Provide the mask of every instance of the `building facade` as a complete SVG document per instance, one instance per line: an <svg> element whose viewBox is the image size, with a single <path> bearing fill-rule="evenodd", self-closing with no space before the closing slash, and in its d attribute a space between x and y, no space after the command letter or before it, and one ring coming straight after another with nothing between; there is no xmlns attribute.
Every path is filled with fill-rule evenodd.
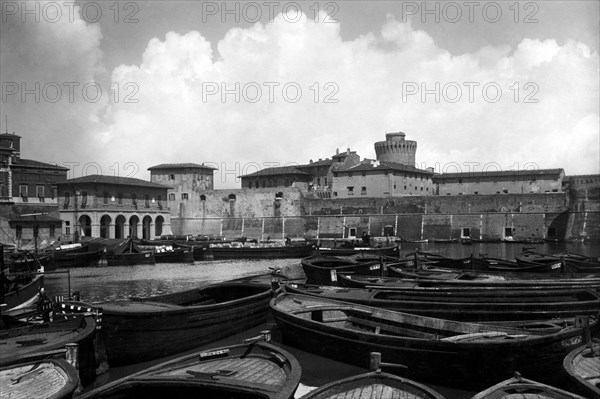
<svg viewBox="0 0 600 399"><path fill-rule="evenodd" d="M171 218L176 219L187 217L199 211L205 215L205 210L206 192L214 190L214 172L216 168L201 164L189 163L177 163L175 164L161 164L147 168L151 173L151 183L169 187L167 192Z"/></svg>
<svg viewBox="0 0 600 399"><path fill-rule="evenodd" d="M348 169L334 172L332 191L332 198L379 197L392 197L416 195L421 196L434 195L434 188L432 180L433 172L429 170L423 170L407 165L391 162L366 160L359 164Z"/></svg>
<svg viewBox="0 0 600 399"><path fill-rule="evenodd" d="M19 248L29 245L34 237L34 228L39 239L49 241L59 239L61 231L61 222L58 211L57 193L57 183L66 180L68 169L57 165L21 158L21 136L14 134L5 133L0 135L0 242L7 244L12 244Z"/></svg>
<svg viewBox="0 0 600 399"><path fill-rule="evenodd" d="M436 185L436 191L438 195L463 195L510 194L553 193L557 193L562 192L563 182L565 174L563 169L540 169L536 170L503 171L451 173L436 175L433 180Z"/></svg>
<svg viewBox="0 0 600 399"><path fill-rule="evenodd" d="M170 225L170 216L167 197L167 192L171 187L139 179L112 176L90 175L67 180L58 184L58 202L60 217L63 221L63 241L77 241L80 236L110 238L119 238L136 237L146 239L152 239L163 234L171 234Z"/></svg>

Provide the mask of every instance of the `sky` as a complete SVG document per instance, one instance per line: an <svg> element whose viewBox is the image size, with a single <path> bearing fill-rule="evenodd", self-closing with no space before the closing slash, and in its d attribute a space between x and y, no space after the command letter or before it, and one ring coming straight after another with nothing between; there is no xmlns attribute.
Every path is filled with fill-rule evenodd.
<svg viewBox="0 0 600 399"><path fill-rule="evenodd" d="M226 1L65 1L29 2L1 0L0 45L1 131L21 135L21 157L69 167L69 178L100 174L149 179L147 168L158 164L188 162L215 166L215 188L240 188L239 176L267 167L303 164L351 149L364 158L375 159L374 143L385 139L385 133L404 131L407 140L417 140L416 167L443 172L564 168L566 175L600 174L600 74L599 63L600 1L459 1L455 2L423 1Z"/></svg>

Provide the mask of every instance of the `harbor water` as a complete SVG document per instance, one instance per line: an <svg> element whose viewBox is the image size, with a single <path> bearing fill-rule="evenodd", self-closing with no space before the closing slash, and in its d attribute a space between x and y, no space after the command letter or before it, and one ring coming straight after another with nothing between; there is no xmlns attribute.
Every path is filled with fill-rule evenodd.
<svg viewBox="0 0 600 399"><path fill-rule="evenodd" d="M111 267L85 268L71 268L68 274L48 274L45 279L46 292L51 296L67 294L69 285L72 291L79 291L83 302L93 303L136 297L145 297L198 288L214 283L241 277L267 273L274 269L279 269L287 276L293 278L302 278L303 274L299 259L278 259L274 260L242 260L193 262L193 264L165 264ZM600 257L600 245L589 243L554 243L536 244L475 243L469 245L438 243L402 243L401 249L402 253L407 253L417 248L422 251L433 252L450 257L478 256L484 253L490 257L512 259L526 247L540 252L549 253L568 251L595 257ZM366 372L367 370L328 359L290 347L280 345L297 357L303 369L301 383L296 398L313 388L335 380ZM111 369L98 377L95 383L85 390L107 383L168 359L183 355L178 354L170 357L133 365ZM275 327L272 321L245 332L184 353L192 353L199 350L237 343L246 338L258 335L259 331ZM469 399L475 392L464 391L428 384L449 399Z"/></svg>

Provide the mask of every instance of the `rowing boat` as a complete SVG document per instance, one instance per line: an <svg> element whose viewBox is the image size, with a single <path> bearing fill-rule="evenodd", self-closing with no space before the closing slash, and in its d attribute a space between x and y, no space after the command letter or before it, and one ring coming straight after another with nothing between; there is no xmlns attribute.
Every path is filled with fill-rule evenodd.
<svg viewBox="0 0 600 399"><path fill-rule="evenodd" d="M74 392L78 385L79 379L76 369L64 360L60 359L47 359L45 360L22 363L16 365L0 368L0 386L3 388L0 397L14 399L30 399L34 398L55 399L67 399L72 397Z"/></svg>
<svg viewBox="0 0 600 399"><path fill-rule="evenodd" d="M522 329L476 323L459 322L426 317L333 300L283 292L271 301L271 308L285 343L327 357L364 367L371 352L382 352L390 362L407 365L406 377L418 381L430 381L440 385L479 388L487 387L518 369L542 381L555 381L563 378L562 360L567 353L582 343L583 327L568 327L553 333L534 332Z"/></svg>
<svg viewBox="0 0 600 399"><path fill-rule="evenodd" d="M346 257L326 256L318 255L302 259L301 264L308 283L313 284L337 285L337 273L354 273L364 275L380 275L382 272L382 266L379 260L374 260L364 261Z"/></svg>
<svg viewBox="0 0 600 399"><path fill-rule="evenodd" d="M284 285L287 292L315 296L322 298L355 303L379 308L411 313L431 317L443 318L453 320L486 322L501 321L566 319L584 315L594 317L598 315L600 307L600 296L594 292L583 290L500 290L454 291L450 290L438 291L427 288L419 289L418 288L389 290L377 288L350 288L293 284Z"/></svg>
<svg viewBox="0 0 600 399"><path fill-rule="evenodd" d="M134 298L124 301L111 301L98 304L103 310L103 330L109 364L131 364L166 356L194 348L242 331L266 321L271 295L271 286L241 279L233 282L218 283L202 288L146 298Z"/></svg>
<svg viewBox="0 0 600 399"><path fill-rule="evenodd" d="M44 359L50 356L65 355L67 344L78 344L77 356L81 381L83 385L90 383L96 376L97 363L95 350L96 320L91 316L80 317L24 326L0 331L0 343L2 350L0 354L0 367L10 366L29 361Z"/></svg>
<svg viewBox="0 0 600 399"><path fill-rule="evenodd" d="M564 358L563 365L565 370L577 386L578 390L585 394L595 398L600 398L600 341L596 339L591 341L587 344L575 349Z"/></svg>
<svg viewBox="0 0 600 399"><path fill-rule="evenodd" d="M176 398L218 398L239 399L244 398L255 399L292 399L299 384L301 373L300 365L293 355L278 347L265 342L253 342L212 349L181 357L152 367L98 388L79 397L81 399L107 399L129 397L136 397L148 399L171 397Z"/></svg>
<svg viewBox="0 0 600 399"><path fill-rule="evenodd" d="M563 390L558 388L521 377L520 373L515 373L515 377L503 381L473 396L471 399L507 399L511 398L528 399L584 399L583 397Z"/></svg>
<svg viewBox="0 0 600 399"><path fill-rule="evenodd" d="M445 399L442 395L430 388L417 382L387 373L379 371L366 373L332 382L314 390L301 397L300 399L310 399L353 398L385 399L394 398L417 399Z"/></svg>

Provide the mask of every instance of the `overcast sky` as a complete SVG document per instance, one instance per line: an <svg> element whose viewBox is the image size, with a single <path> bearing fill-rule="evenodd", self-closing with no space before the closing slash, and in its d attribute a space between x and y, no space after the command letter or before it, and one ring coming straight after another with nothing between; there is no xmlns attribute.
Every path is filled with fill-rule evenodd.
<svg viewBox="0 0 600 399"><path fill-rule="evenodd" d="M385 139L385 132L405 131L407 139L418 141L417 168L434 167L437 172L537 168L564 168L567 175L600 173L599 70L599 1L477 2L343 1L329 2L203 2L173 1L40 2L2 1L1 44L2 117L1 130L22 135L22 157L71 167L70 178L97 173L149 179L148 167L163 163L191 162L215 165L215 189L240 187L237 177L268 166L306 163L350 148L364 158L375 158L373 143Z"/></svg>

